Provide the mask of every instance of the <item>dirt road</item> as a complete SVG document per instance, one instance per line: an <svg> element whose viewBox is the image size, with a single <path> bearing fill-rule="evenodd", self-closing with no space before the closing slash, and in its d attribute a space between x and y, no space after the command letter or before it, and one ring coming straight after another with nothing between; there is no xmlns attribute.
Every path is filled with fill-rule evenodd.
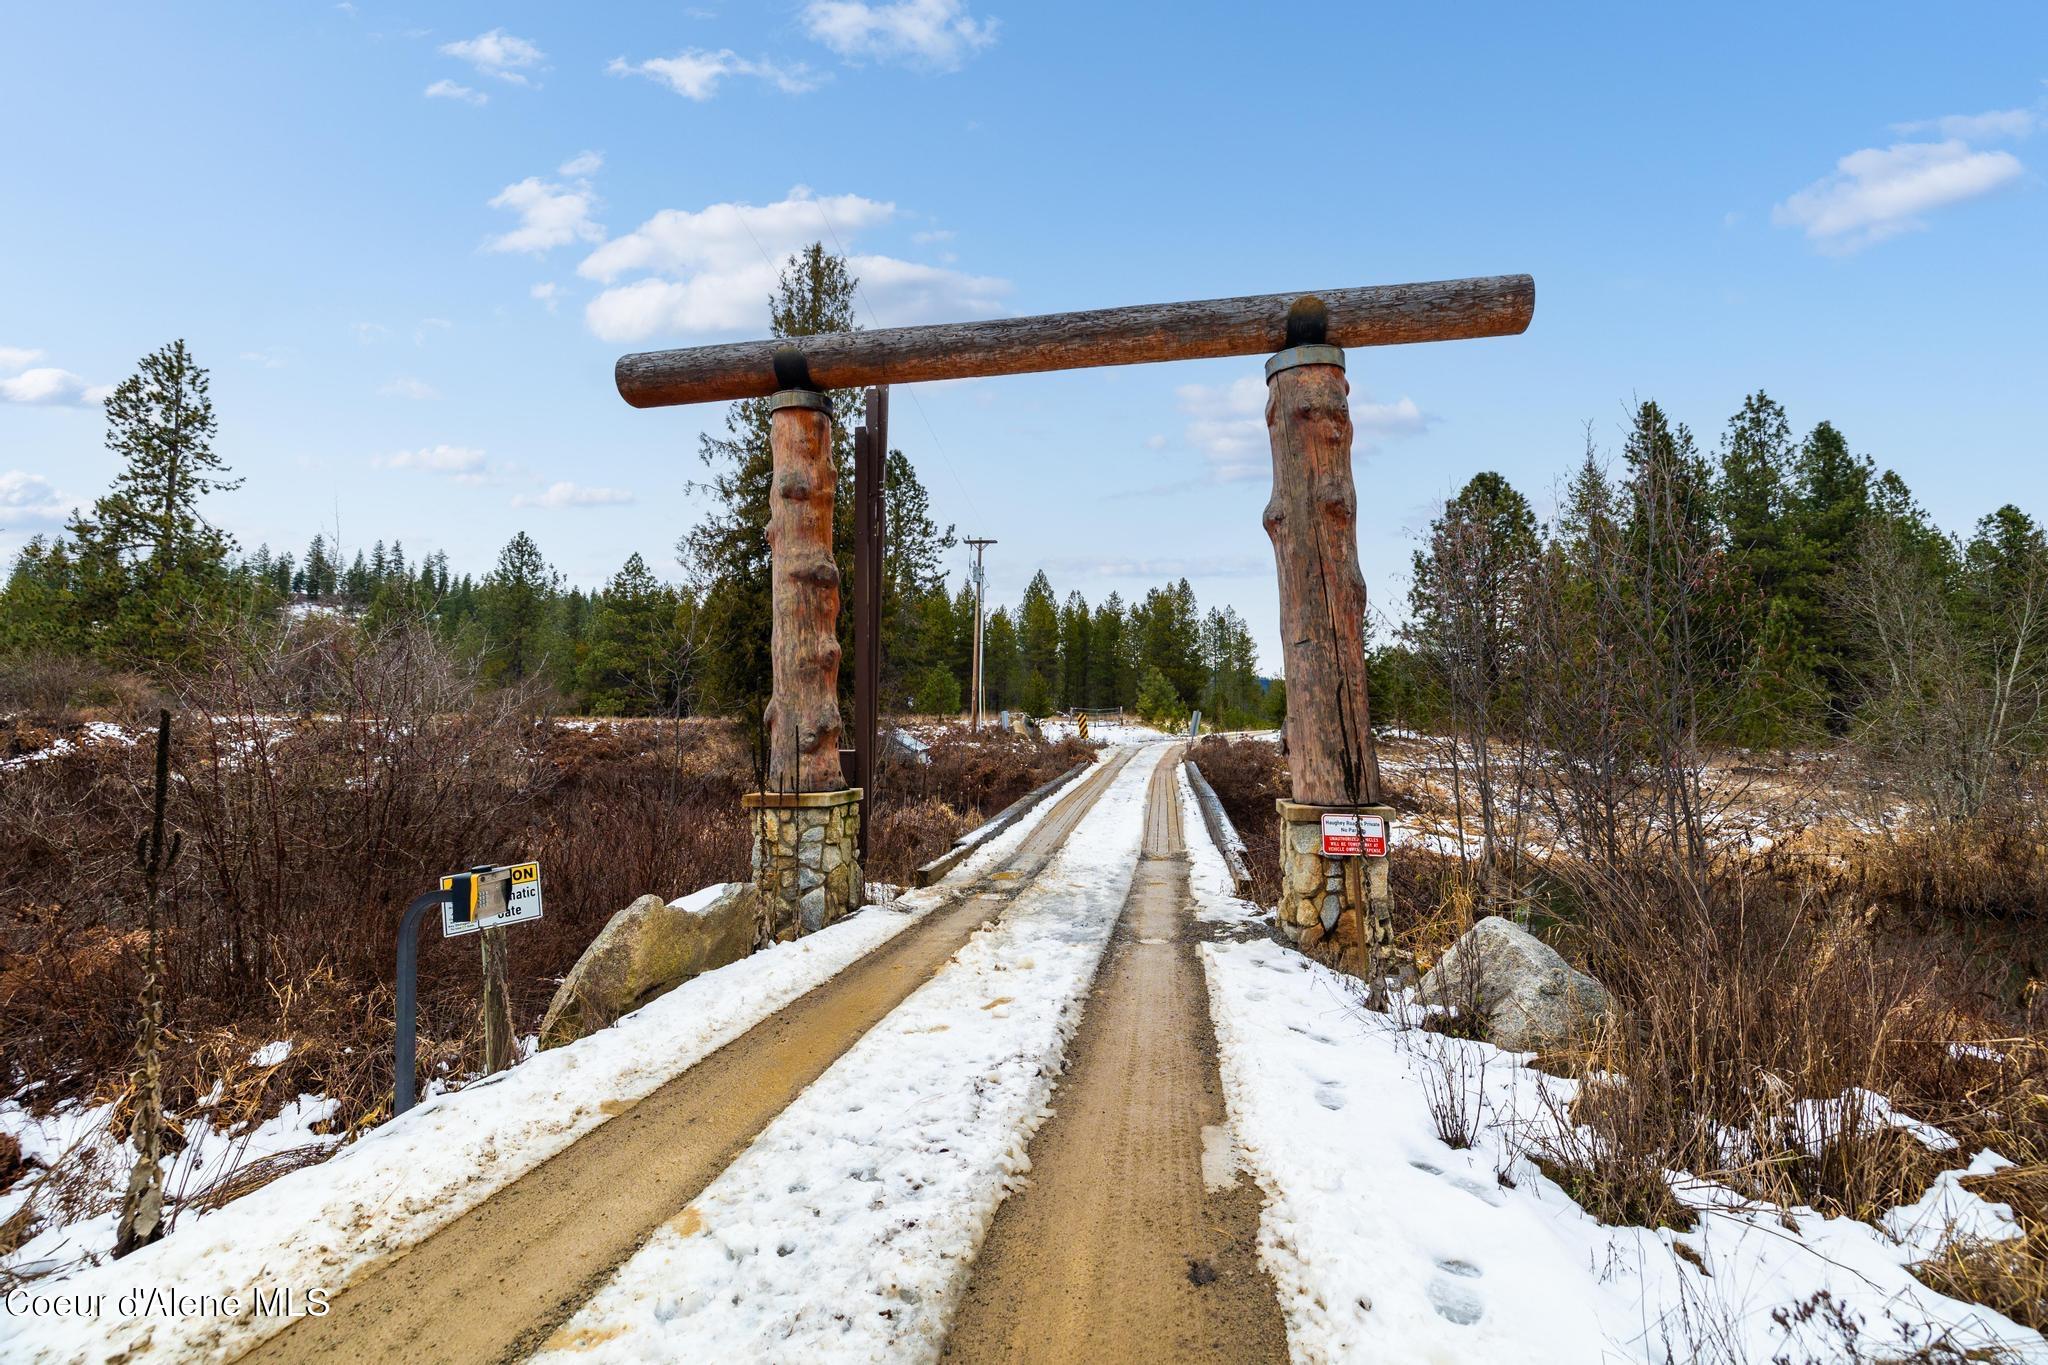
<svg viewBox="0 0 2048 1365"><path fill-rule="evenodd" d="M1145 848L1126 907L1069 1052L1069 1067L1052 1100L1055 1113L1030 1143L1031 1185L1004 1202L978 1257L946 1349L946 1360L964 1362L1175 1361L1285 1361L1286 1332L1270 1281L1257 1264L1258 1188L1229 1169L1215 1044L1187 892L1187 867L1175 777L1181 753L1177 747L1158 766L1149 791Z"/></svg>
<svg viewBox="0 0 2048 1365"><path fill-rule="evenodd" d="M967 939L1041 870L1132 755L1125 749L1061 797L1008 861L965 889L960 897L721 1049L414 1248L356 1278L322 1318L302 1318L243 1357L244 1361L486 1361L522 1358L546 1339L654 1229L696 1197L782 1109L869 1029L945 964Z"/></svg>

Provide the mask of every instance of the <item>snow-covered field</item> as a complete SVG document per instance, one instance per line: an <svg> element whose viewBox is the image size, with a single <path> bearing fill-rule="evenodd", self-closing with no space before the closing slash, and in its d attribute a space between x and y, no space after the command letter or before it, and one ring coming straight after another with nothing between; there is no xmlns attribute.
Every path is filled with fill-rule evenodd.
<svg viewBox="0 0 2048 1365"><path fill-rule="evenodd" d="M1944 1175L1924 1199L1886 1220L1897 1241L1865 1223L1754 1203L1715 1183L1679 1177L1677 1189L1701 1220L1693 1233L1600 1226L1526 1158L1553 1121L1541 1089L1568 1096L1570 1086L1489 1045L1421 1031L1363 1005L1355 982L1271 941L1203 945L1228 1106L1240 1159L1265 1191L1260 1256L1277 1283L1296 1362L1819 1361L1900 1358L1933 1344L1957 1353L2002 1347L2005 1359L2048 1361L2048 1341L1996 1313L1935 1294L1906 1271L1950 1233L2013 1236L2011 1210L1984 1202ZM1193 884L1203 918L1256 924L1257 909L1232 898L1224 866L1183 789ZM1453 1149L1438 1138L1427 1087L1463 1093L1481 1128L1470 1149ZM1859 1325L1861 1357L1825 1312L1801 1312L1825 1293ZM1982 1152L1957 1165L1988 1170L2002 1159Z"/></svg>
<svg viewBox="0 0 2048 1365"><path fill-rule="evenodd" d="M872 906L824 930L700 976L592 1037L537 1055L490 1079L432 1098L318 1165L293 1172L205 1217L184 1219L167 1239L130 1256L36 1285L37 1293L105 1294L111 1307L130 1289L243 1295L243 1314L137 1319L113 1314L84 1318L14 1316L0 1304L0 1359L100 1360L138 1346L163 1360L232 1356L285 1324L246 1313L250 1286L283 1284L339 1286L364 1266L429 1235L693 1064L928 914L949 892L943 885L897 897L887 909ZM1046 802L969 857L955 877L973 877L1010 853L1051 806Z"/></svg>
<svg viewBox="0 0 2048 1365"><path fill-rule="evenodd" d="M939 973L874 1028L772 1123L741 1157L631 1258L552 1342L546 1360L927 1360L936 1358L951 1310L998 1205L1028 1169L1026 1145L1041 1122L1096 964L1127 897L1141 840L1146 789L1158 753L1136 754L1043 872Z"/></svg>

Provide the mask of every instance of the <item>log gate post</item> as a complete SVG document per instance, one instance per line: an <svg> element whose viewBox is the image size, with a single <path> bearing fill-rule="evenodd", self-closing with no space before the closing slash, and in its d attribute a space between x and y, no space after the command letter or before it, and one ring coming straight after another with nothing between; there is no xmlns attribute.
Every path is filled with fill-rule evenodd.
<svg viewBox="0 0 2048 1365"><path fill-rule="evenodd" d="M770 532L774 566L774 692L768 718L770 790L744 798L757 815L755 869L763 907L759 943L806 932L851 909L860 883L852 837L862 793L839 777L836 618L840 586L831 547L830 407L818 390L1278 352L1267 364L1274 487L1265 517L1279 572L1293 800L1282 803L1283 926L1294 939L1362 975L1390 936L1386 858L1323 856L1319 825L1323 813L1386 817L1370 735L1363 636L1365 596L1358 555L1344 348L1517 335L1534 315L1535 285L1527 274L1182 302L806 337L800 353L786 342L753 341L622 356L614 372L621 397L638 408L772 396L775 479ZM807 863L797 851L814 846L824 851Z"/></svg>
<svg viewBox="0 0 2048 1365"><path fill-rule="evenodd" d="M1311 950L1323 945L1339 965L1364 975L1372 953L1392 943L1385 857L1324 856L1321 825L1324 814L1385 816L1371 731L1364 634L1367 599L1357 551L1357 501L1351 463L1353 435L1344 351L1327 343L1327 308L1317 296L1297 298L1288 311L1285 347L1266 362L1269 396L1266 413L1273 464L1272 493L1262 519L1275 551L1288 708L1284 728L1293 799L1279 801L1283 890L1278 919L1287 934Z"/></svg>
<svg viewBox="0 0 2048 1365"><path fill-rule="evenodd" d="M769 397L772 466L768 536L772 568L772 692L765 718L767 756L766 789L741 798L753 815L757 947L815 931L855 910L862 885L856 845L862 789L846 787L840 756L841 719L838 699L840 578L833 550L835 486L831 401L811 383L801 352L786 346L775 355L774 370L783 387Z"/></svg>

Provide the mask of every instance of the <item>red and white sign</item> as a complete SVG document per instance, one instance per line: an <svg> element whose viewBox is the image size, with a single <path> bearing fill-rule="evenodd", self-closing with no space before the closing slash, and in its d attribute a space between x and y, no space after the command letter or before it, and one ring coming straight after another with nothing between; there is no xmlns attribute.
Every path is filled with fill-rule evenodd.
<svg viewBox="0 0 2048 1365"><path fill-rule="evenodd" d="M1328 857L1387 857L1387 827L1384 817L1374 815L1324 814L1321 818L1321 853Z"/></svg>

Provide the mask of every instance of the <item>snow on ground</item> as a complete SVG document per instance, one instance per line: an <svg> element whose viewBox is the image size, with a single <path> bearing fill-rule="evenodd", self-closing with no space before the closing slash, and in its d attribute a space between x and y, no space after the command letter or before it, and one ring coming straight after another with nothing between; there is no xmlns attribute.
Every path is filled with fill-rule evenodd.
<svg viewBox="0 0 2048 1365"><path fill-rule="evenodd" d="M1225 1089L1240 1160L1265 1190L1260 1256L1278 1285L1295 1361L1576 1362L1695 1360L1838 1360L1852 1353L1820 1313L1797 1316L1823 1290L1861 1321L1861 1348L1881 1358L1939 1341L1960 1350L2002 1345L2011 1359L2048 1361L2048 1341L1994 1312L1937 1295L1907 1273L1951 1224L1964 1233L1999 1236L2011 1213L1968 1194L1946 1174L1920 1203L1893 1214L1894 1241L1867 1224L1749 1202L1708 1181L1682 1181L1678 1192L1701 1216L1694 1233L1600 1226L1525 1157L1552 1120L1542 1092L1568 1097L1571 1083L1544 1076L1489 1045L1403 1028L1389 1015L1364 1009L1356 983L1269 939L1203 944ZM1193 887L1204 918L1255 925L1256 908L1232 899L1222 863L1184 790ZM1426 1093L1461 1094L1483 1123L1473 1147L1457 1151L1439 1139ZM1990 1169L2001 1159L1981 1153L1970 1170ZM1709 1277L1673 1248L1697 1254Z"/></svg>
<svg viewBox="0 0 2048 1365"><path fill-rule="evenodd" d="M936 1357L956 1298L997 1207L1028 1169L1026 1145L1042 1120L1100 954L1126 900L1142 838L1146 788L1159 753L1150 749L1135 755L1043 872L1019 893L996 926L985 926L944 969L875 1027L773 1122L740 1158L645 1245L551 1342L543 1360L928 1360Z"/></svg>
<svg viewBox="0 0 2048 1365"><path fill-rule="evenodd" d="M111 744L129 745L135 742L136 736L119 724L93 720L80 726L75 739L59 736L43 748L9 758L0 758L0 770L24 767L33 762L56 758L98 745Z"/></svg>
<svg viewBox="0 0 2048 1365"><path fill-rule="evenodd" d="M1114 747L1152 743L1172 736L1154 726L1135 720L1121 722L1091 719L1087 739ZM1040 731L1048 742L1055 743L1077 735L1077 724L1069 718L1054 716L1039 720Z"/></svg>
<svg viewBox="0 0 2048 1365"><path fill-rule="evenodd" d="M334 1290L369 1263L425 1238L596 1127L741 1033L899 933L943 902L954 886L1007 856L1051 807L1045 802L970 857L946 884L900 896L885 910L874 906L816 933L697 977L605 1030L460 1090L434 1096L320 1164L291 1173L203 1218L182 1222L165 1240L130 1256L35 1286L38 1293L104 1294L110 1307L129 1289L244 1295L242 1316L18 1318L0 1304L0 1359L45 1361L105 1359L129 1348L165 1359L231 1358L287 1324L281 1318L254 1319L245 1312L251 1286L318 1285ZM97 1248L111 1242L111 1215L106 1229L76 1230Z"/></svg>

